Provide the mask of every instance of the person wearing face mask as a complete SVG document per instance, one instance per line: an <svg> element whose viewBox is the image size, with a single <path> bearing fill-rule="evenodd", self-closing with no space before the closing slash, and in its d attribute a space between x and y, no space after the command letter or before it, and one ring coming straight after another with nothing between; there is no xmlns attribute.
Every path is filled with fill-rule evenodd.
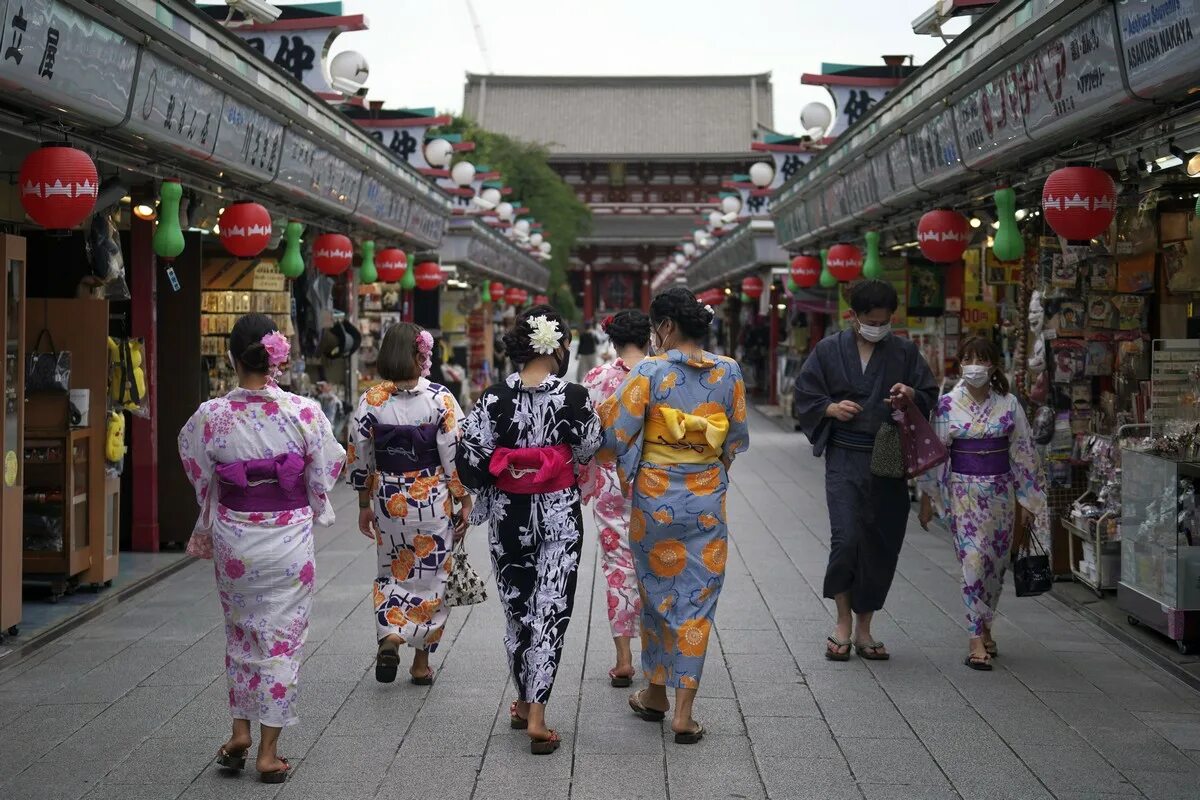
<svg viewBox="0 0 1200 800"><path fill-rule="evenodd" d="M570 330L565 320L549 305L537 305L521 313L505 337L506 351L519 370L485 391L464 422L456 460L462 483L476 496L471 524L489 524L489 538L498 592L507 622L505 641L511 675L519 697L509 708L511 727L528 732L532 754L552 754L560 745L559 735L546 725L546 706L553 688L572 611L583 536L583 521L576 469L589 462L601 444L600 422L586 388L563 380L569 365Z"/></svg>
<svg viewBox="0 0 1200 800"><path fill-rule="evenodd" d="M931 420L936 433L950 451L952 460L918 479L921 493L920 524L927 530L936 508L949 525L962 571L969 651L964 663L974 670L989 671L999 651L991 631L1011 550L1020 545L1031 528L1047 531L1047 505L1040 463L1026 416L1001 369L1001 355L995 343L983 337L969 338L958 355L962 380L940 400Z"/></svg>
<svg viewBox="0 0 1200 800"><path fill-rule="evenodd" d="M898 306L898 295L891 283L865 279L851 289L852 326L819 342L804 363L795 385L795 413L817 456L826 456L826 492L831 528L830 553L823 588L824 596L836 601L837 625L824 644L827 659L847 662L853 649L865 660L887 660L891 655L870 631L873 613L883 608L894 575L905 533L910 505L906 480L874 476L870 468L875 437L892 410L891 404L902 397L928 416L937 398L937 383L917 347L910 340L891 335L890 321Z"/></svg>

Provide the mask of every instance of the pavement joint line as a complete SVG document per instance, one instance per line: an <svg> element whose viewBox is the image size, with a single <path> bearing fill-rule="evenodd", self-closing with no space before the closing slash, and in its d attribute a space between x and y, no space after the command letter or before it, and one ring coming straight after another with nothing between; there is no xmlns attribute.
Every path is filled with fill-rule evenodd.
<svg viewBox="0 0 1200 800"><path fill-rule="evenodd" d="M580 722L584 688L587 686L587 672L592 628L593 606L596 589L597 574L601 569L601 559L598 555L593 561L590 587L587 596L587 612L585 616L586 622L580 685L576 695L574 732L572 736L571 761L571 781L568 787L568 798L573 797L575 768L578 760L578 749L580 737ZM575 607L571 610L573 619L578 608L578 580L577 578ZM581 525L581 538L587 537L586 525ZM581 513L586 514L587 508L581 503Z"/></svg>

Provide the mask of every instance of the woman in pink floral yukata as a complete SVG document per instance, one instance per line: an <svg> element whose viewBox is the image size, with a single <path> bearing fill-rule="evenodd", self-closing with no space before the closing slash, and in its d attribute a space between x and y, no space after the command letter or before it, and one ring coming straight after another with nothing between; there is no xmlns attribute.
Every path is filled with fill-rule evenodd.
<svg viewBox="0 0 1200 800"><path fill-rule="evenodd" d="M217 763L226 769L243 770L252 741L251 724L256 720L262 728L256 766L264 783L285 782L291 765L276 752L281 728L295 723L301 653L307 633L314 582L313 523L332 525L335 513L327 497L344 466L344 450L333 437L328 420L316 403L281 390L274 379L288 358L289 343L265 314L250 314L239 319L231 332L228 356L238 376L240 386L223 397L203 403L178 435L182 464L195 489L200 512L187 552L213 559L227 636L226 669L233 726L231 738L218 750Z"/></svg>
<svg viewBox="0 0 1200 800"><path fill-rule="evenodd" d="M593 462L581 469L581 484L585 501L591 501L600 541L602 570L606 580L608 617L617 653L617 666L609 671L611 685L620 688L629 687L635 674L630 642L637 634L641 605L637 577L628 540L630 515L629 499L622 493L614 462L602 465ZM630 373L645 356L649 345L651 326L648 316L637 310L626 310L606 319L602 327L618 353L618 359L590 370L582 382L597 407L615 393Z"/></svg>

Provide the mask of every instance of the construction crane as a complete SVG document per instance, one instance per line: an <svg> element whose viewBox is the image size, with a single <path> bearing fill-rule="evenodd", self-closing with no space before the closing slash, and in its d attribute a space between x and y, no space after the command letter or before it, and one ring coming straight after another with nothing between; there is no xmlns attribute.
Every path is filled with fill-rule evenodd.
<svg viewBox="0 0 1200 800"><path fill-rule="evenodd" d="M492 75L493 71L483 31L473 5L472 0L465 0L466 7L473 26L476 39L484 64L487 73Z"/></svg>

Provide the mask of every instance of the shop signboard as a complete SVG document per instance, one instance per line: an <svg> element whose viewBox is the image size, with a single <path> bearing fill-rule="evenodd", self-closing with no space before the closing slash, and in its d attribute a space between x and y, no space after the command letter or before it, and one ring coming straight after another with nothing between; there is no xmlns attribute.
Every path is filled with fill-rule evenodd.
<svg viewBox="0 0 1200 800"><path fill-rule="evenodd" d="M404 229L407 235L429 246L435 246L440 243L444 235L446 226L446 220L444 216L420 202L412 201L409 206L409 213Z"/></svg>
<svg viewBox="0 0 1200 800"><path fill-rule="evenodd" d="M823 199L821 194L810 189L806 200L805 205L810 232L816 233L829 226L829 221L825 211Z"/></svg>
<svg viewBox="0 0 1200 800"><path fill-rule="evenodd" d="M861 163L847 174L845 181L848 208L853 215L876 213L880 208L876 192L873 167L870 160L863 159Z"/></svg>
<svg viewBox="0 0 1200 800"><path fill-rule="evenodd" d="M388 185L373 177L366 177L361 188L361 194L357 206L357 215L382 226L394 229L398 232L403 231L403 225L408 217L407 205L411 200L392 190Z"/></svg>
<svg viewBox="0 0 1200 800"><path fill-rule="evenodd" d="M912 163L908 152L907 135L897 135L889 144L884 155L890 171L891 194L886 197L881 194L880 200L885 203L891 200L899 200L910 192L914 186Z"/></svg>
<svg viewBox="0 0 1200 800"><path fill-rule="evenodd" d="M125 119L132 90L138 49L135 43L64 3L56 0L0 0L0 85L6 93L14 90L27 93L39 104L64 108L110 126L118 125Z"/></svg>
<svg viewBox="0 0 1200 800"><path fill-rule="evenodd" d="M1128 103L1130 98L1124 88L1112 9L1106 5L1050 41L1020 65L1020 87L1027 131L1034 140L1044 139L1069 129L1080 130L1089 121L1108 117L1111 111Z"/></svg>
<svg viewBox="0 0 1200 800"><path fill-rule="evenodd" d="M270 180L274 178L280 161L284 134L283 125L250 105L226 93L221 114L213 156L214 160L225 168L249 177Z"/></svg>
<svg viewBox="0 0 1200 800"><path fill-rule="evenodd" d="M971 169L993 164L998 159L1030 140L1025 129L1021 95L1018 88L1018 70L1014 67L1008 67L1000 74L985 82L982 86L967 93L955 106L955 120L964 163Z"/></svg>
<svg viewBox="0 0 1200 800"><path fill-rule="evenodd" d="M826 87L832 99L835 110L835 123L825 136L834 138L838 137L870 112L872 108L885 98L892 87L830 85Z"/></svg>
<svg viewBox="0 0 1200 800"><path fill-rule="evenodd" d="M149 50L144 50L138 72L133 104L127 127L153 142L183 151L192 157L206 160L210 158L215 147L225 94L209 84L205 79L182 68Z"/></svg>
<svg viewBox="0 0 1200 800"><path fill-rule="evenodd" d="M748 226L741 229L708 252L690 267L688 273L688 283L693 286L702 287L716 283L755 265L756 252L753 231Z"/></svg>
<svg viewBox="0 0 1200 800"><path fill-rule="evenodd" d="M1136 96L1147 99L1156 99L1174 95L1198 85L1200 70L1200 0L1120 0L1114 4L1123 57L1130 88Z"/></svg>
<svg viewBox="0 0 1200 800"><path fill-rule="evenodd" d="M914 181L921 189L932 189L963 172L965 168L960 157L954 127L954 111L946 109L925 120L908 138L909 148Z"/></svg>
<svg viewBox="0 0 1200 800"><path fill-rule="evenodd" d="M357 201L358 187L363 171L318 145L310 138L290 128L285 133L277 180L278 184L302 194L319 198L328 202L343 210L353 211Z"/></svg>
<svg viewBox="0 0 1200 800"><path fill-rule="evenodd" d="M831 224L837 224L851 215L846 202L845 181L840 175L832 174L828 179L821 192L827 221Z"/></svg>

